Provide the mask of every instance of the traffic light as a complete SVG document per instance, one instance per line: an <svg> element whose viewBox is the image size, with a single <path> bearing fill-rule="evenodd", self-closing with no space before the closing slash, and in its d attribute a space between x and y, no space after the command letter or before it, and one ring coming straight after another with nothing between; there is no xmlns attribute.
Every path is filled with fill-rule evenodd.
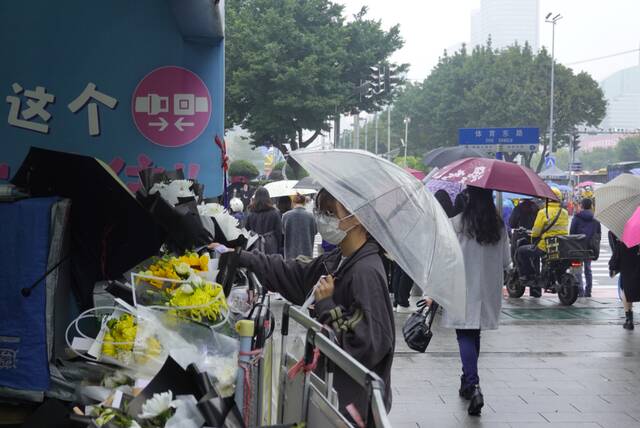
<svg viewBox="0 0 640 428"><path fill-rule="evenodd" d="M578 133L574 133L572 136L572 148L574 152L578 151L580 148L580 137Z"/></svg>
<svg viewBox="0 0 640 428"><path fill-rule="evenodd" d="M399 84L401 79L397 73L397 67L393 67L389 66L386 70L384 77L384 86L387 92L391 93Z"/></svg>
<svg viewBox="0 0 640 428"><path fill-rule="evenodd" d="M384 78L383 76L384 72L384 68L381 66L372 66L368 68L373 72L370 75L372 86L372 96L376 96L382 94L384 91Z"/></svg>

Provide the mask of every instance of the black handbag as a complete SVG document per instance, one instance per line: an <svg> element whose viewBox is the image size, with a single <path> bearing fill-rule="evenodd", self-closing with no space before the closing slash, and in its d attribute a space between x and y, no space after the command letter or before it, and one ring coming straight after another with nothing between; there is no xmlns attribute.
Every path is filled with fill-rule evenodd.
<svg viewBox="0 0 640 428"><path fill-rule="evenodd" d="M403 334L405 341L409 348L419 352L425 352L433 335L431 330L431 326L435 318L439 306L435 301L427 308L426 300L422 300L418 302L418 310L409 316L402 329Z"/></svg>

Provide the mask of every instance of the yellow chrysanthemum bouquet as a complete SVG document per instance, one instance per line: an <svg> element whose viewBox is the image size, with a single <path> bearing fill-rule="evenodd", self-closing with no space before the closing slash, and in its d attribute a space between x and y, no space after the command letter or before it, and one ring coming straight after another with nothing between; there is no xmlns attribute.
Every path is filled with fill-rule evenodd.
<svg viewBox="0 0 640 428"><path fill-rule="evenodd" d="M153 259L151 264L146 268L139 269L137 273L132 274L132 281L134 293L134 303L156 309L168 311L181 317L215 326L223 324L226 320L228 309L225 296L221 285L214 282L209 268L210 260L208 253L199 257L196 253L188 252L180 256L169 256Z"/></svg>

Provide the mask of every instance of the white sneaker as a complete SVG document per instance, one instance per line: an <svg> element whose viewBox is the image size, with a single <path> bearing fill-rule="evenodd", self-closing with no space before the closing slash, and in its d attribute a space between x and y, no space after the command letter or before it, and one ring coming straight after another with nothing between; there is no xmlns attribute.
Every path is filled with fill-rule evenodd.
<svg viewBox="0 0 640 428"><path fill-rule="evenodd" d="M396 312L399 313L412 313L416 310L410 306L405 307L405 306L398 305L396 308Z"/></svg>

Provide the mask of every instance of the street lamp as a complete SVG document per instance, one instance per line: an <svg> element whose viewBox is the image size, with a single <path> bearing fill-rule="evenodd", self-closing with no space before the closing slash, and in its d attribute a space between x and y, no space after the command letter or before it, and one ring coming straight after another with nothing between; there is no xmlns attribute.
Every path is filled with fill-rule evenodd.
<svg viewBox="0 0 640 428"><path fill-rule="evenodd" d="M546 15L545 20L546 23L552 23L552 52L550 93L550 112L549 135L549 140L550 152L553 153L554 151L553 139L554 127L554 83L555 49L555 28L556 24L559 20L563 18L559 13L551 18L552 14L551 12Z"/></svg>
<svg viewBox="0 0 640 428"><path fill-rule="evenodd" d="M404 163L405 169L407 166L407 156L408 136L408 128L410 121L411 123L411 118L409 117L405 117L403 121L405 125L405 129L404 148Z"/></svg>

